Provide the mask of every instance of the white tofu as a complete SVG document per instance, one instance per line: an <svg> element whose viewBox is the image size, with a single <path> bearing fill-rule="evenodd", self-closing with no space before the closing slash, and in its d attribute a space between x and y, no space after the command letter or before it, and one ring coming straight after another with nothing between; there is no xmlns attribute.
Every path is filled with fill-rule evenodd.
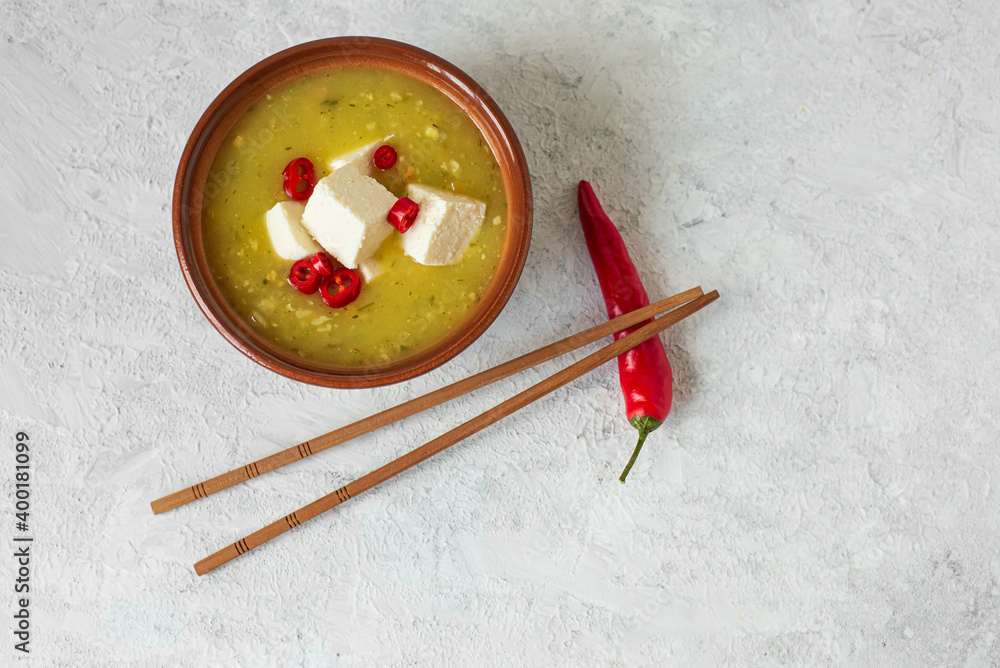
<svg viewBox="0 0 1000 668"><path fill-rule="evenodd" d="M301 225L302 216L305 208L305 202L291 201L281 201L266 213L266 222L271 242L277 254L284 259L295 261L319 252L321 248Z"/></svg>
<svg viewBox="0 0 1000 668"><path fill-rule="evenodd" d="M371 175L375 169L373 161L374 152L382 145L387 143L392 136L390 135L382 140L364 146L352 152L333 159L330 164L331 171L335 171L344 166L351 165L355 167L361 174L367 175Z"/></svg>
<svg viewBox="0 0 1000 668"><path fill-rule="evenodd" d="M347 165L335 171L317 183L303 213L302 225L323 248L345 266L354 269L361 262L371 257L394 229L386 220L387 213L396 202L396 197L373 178L363 175L353 165Z"/></svg>
<svg viewBox="0 0 1000 668"><path fill-rule="evenodd" d="M446 191L415 184L410 184L406 195L420 206L420 210L413 224L406 233L402 234L402 245L405 253L421 264L436 266L454 264L460 261L467 246L478 230L485 216L486 204L478 200Z"/></svg>
<svg viewBox="0 0 1000 668"><path fill-rule="evenodd" d="M374 257L371 257L359 263L358 268L358 272L366 283L384 272L386 268L384 264L378 259Z"/></svg>

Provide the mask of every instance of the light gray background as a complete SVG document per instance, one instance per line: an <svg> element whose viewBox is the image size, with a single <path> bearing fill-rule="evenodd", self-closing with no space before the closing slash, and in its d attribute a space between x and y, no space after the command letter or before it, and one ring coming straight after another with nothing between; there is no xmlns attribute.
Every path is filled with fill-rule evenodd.
<svg viewBox="0 0 1000 668"><path fill-rule="evenodd" d="M0 537L13 537L11 466L15 431L30 433L33 452L33 660L49 665L621 665L723 665L1000 666L1000 583L997 312L1000 95L1000 23L994 3L897 0L587 3L462 1L125 3L4 0L0 6L0 435L4 501ZM276 376L247 361L209 326L187 292L173 251L169 199L181 147L205 107L239 72L276 51L315 38L351 34L393 37L431 50L467 71L495 97L520 135L534 176L535 232L525 272L507 308L487 334L446 367L399 386L351 392L312 388ZM603 320L604 313L575 212L575 183L591 179L621 230L654 298L696 285L720 289L722 300L664 336L675 369L675 405L667 424L654 434L625 487L615 480L633 445L613 365L601 369L392 482L201 579L191 563L494 404L559 367L553 364L184 509L153 517L151 499L424 392ZM14 561L4 558L0 574L12 586ZM15 656L7 634L0 657Z"/></svg>

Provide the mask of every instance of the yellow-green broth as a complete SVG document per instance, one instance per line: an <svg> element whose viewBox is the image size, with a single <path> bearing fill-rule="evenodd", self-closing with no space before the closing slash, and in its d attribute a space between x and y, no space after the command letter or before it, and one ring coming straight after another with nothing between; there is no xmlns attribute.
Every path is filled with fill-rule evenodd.
<svg viewBox="0 0 1000 668"><path fill-rule="evenodd" d="M481 298L497 267L506 225L506 202L498 164L478 129L454 102L424 83L394 72L367 68L342 68L316 73L282 86L254 104L234 126L213 161L203 203L203 233L210 270L229 303L257 332L283 348L308 359L348 366L368 366L386 363L417 352L433 344L455 328ZM266 212L277 202L289 199L283 189L282 170L295 157L307 157L315 164L317 180L328 174L331 160L388 136L399 157L395 167L372 175L398 197L404 195L408 181L449 190L487 202L485 220L457 265L437 267L420 265L402 252L399 233L394 231L374 256L387 268L363 287L353 304L336 310L325 305L318 294L302 295L286 282L292 262L275 254L266 227Z"/></svg>

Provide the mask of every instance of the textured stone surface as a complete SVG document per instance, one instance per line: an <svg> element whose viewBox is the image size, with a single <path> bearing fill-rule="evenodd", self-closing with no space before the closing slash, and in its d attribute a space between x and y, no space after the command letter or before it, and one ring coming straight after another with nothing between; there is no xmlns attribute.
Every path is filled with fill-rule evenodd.
<svg viewBox="0 0 1000 668"><path fill-rule="evenodd" d="M998 509L998 177L998 16L992 2L867 1L562 3L390 0L378 6L349 3L26 2L0 2L0 426L4 521L0 535L12 537L12 436L24 429L33 442L33 658L48 665L106 666L110 657L134 665L750 665L997 666L1000 662L1000 513ZM341 393L293 383L254 366L213 331L186 291L172 248L169 201L174 170L187 134L213 96L250 64L297 42L344 34L373 34L415 43L459 64L495 96L521 136L532 169L537 216L531 252L518 290L493 328L451 364L405 385ZM202 579L191 563L477 413L557 368L551 365L173 513L152 516L150 499L444 384L601 320L603 312L575 212L575 183L591 179L656 297L698 284L721 290L722 300L664 337L676 369L675 406L666 426L652 436L627 485L614 481L633 444L613 366L598 370L435 459Z"/></svg>

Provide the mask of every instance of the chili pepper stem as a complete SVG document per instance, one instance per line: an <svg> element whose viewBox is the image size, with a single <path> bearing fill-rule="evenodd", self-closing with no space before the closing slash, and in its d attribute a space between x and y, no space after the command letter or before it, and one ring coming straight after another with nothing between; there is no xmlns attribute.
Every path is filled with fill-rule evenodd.
<svg viewBox="0 0 1000 668"><path fill-rule="evenodd" d="M619 478L619 482L624 484L628 475L638 456L648 435L662 424L663 422L647 415L634 415L629 421L631 425L637 429L639 433L638 441L630 458L625 468Z"/></svg>

